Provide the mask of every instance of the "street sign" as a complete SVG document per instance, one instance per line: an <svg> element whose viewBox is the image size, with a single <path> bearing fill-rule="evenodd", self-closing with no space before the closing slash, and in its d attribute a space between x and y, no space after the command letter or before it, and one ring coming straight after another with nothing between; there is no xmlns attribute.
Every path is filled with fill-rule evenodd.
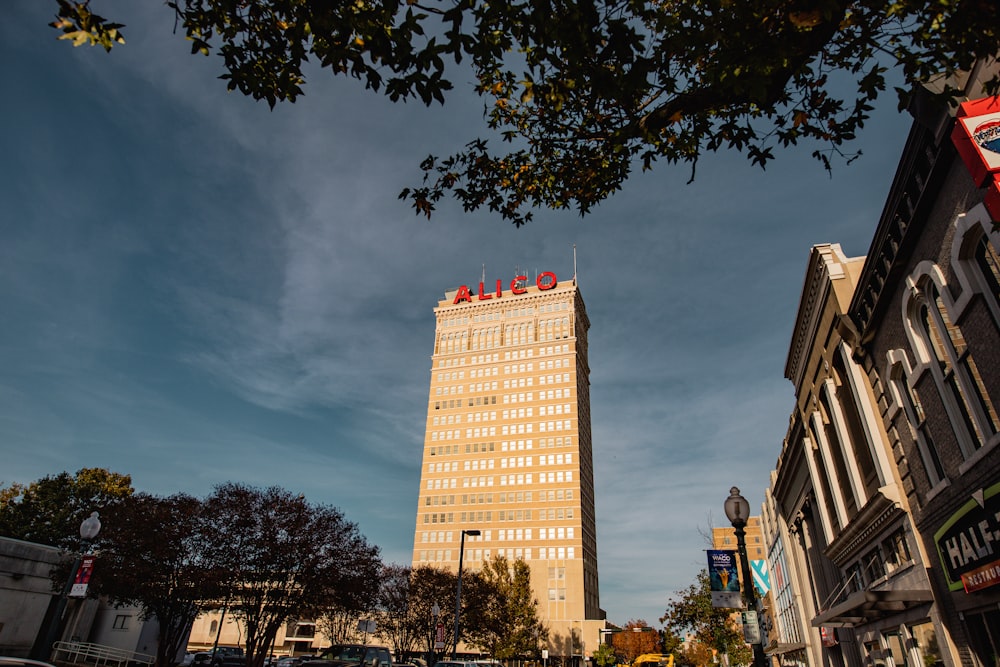
<svg viewBox="0 0 1000 667"><path fill-rule="evenodd" d="M761 644L761 639L760 628L758 620L758 616L757 611L746 611L741 613L742 618L744 638L747 644Z"/></svg>

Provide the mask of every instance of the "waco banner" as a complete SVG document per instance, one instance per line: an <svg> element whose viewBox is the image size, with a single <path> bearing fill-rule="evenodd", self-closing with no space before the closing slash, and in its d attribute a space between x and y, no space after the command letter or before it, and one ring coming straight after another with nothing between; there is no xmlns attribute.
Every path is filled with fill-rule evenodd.
<svg viewBox="0 0 1000 667"><path fill-rule="evenodd" d="M739 583L737 565L737 552L728 550L708 550L708 570L712 603L713 607L718 608L743 609L743 603Z"/></svg>

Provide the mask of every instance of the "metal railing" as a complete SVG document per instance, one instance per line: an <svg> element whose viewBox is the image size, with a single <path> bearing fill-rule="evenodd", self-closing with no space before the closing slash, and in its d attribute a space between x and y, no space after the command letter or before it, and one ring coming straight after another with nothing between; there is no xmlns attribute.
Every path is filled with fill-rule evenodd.
<svg viewBox="0 0 1000 667"><path fill-rule="evenodd" d="M155 656L103 645L90 643L58 641L53 644L52 660L80 664L103 666L126 667L130 665L152 665L156 662Z"/></svg>

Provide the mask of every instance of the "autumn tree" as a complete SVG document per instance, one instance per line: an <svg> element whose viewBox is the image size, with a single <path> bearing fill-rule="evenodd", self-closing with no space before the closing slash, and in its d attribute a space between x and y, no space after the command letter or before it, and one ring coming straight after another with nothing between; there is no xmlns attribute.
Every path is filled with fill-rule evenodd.
<svg viewBox="0 0 1000 667"><path fill-rule="evenodd" d="M696 667L707 667L715 662L718 654L711 647L695 639L681 647L677 661L681 664Z"/></svg>
<svg viewBox="0 0 1000 667"><path fill-rule="evenodd" d="M678 597L669 600L664 616L659 620L678 636L686 636L689 632L696 640L709 649L728 654L730 665L750 665L753 660L752 652L744 640L742 632L733 619L731 609L713 608L708 573L705 569L698 573L697 581L686 589L677 593Z"/></svg>
<svg viewBox="0 0 1000 667"><path fill-rule="evenodd" d="M630 664L639 655L651 653L659 653L661 649L660 635L654 628L650 627L645 620L640 619L636 620L630 620L623 626L622 631L612 634L612 643L617 654Z"/></svg>
<svg viewBox="0 0 1000 667"><path fill-rule="evenodd" d="M495 659L506 660L535 654L540 642L544 643L548 633L538 616L538 601L534 598L530 580L530 568L521 558L510 561L502 556L496 556L491 560L485 562L481 570L470 575L469 593L462 596L467 602L467 609L462 609L463 620L460 630L465 641L471 645L479 648Z"/></svg>
<svg viewBox="0 0 1000 667"><path fill-rule="evenodd" d="M470 78L485 107L487 139L471 137L449 157L429 156L421 165L425 181L400 193L420 213L430 216L440 198L451 195L468 211L486 208L519 225L529 220L534 207L575 208L582 214L617 191L636 169L650 169L657 161L688 164L692 175L699 158L707 152L738 151L763 168L779 149L806 141L823 164L844 153L886 89L889 70L905 84L897 89L898 105L905 108L915 84L962 70L1000 51L1000 4L994 2L911 0L799 0L623 2L619 0L456 0L431 4L417 0L346 3L311 0L171 0L166 3L196 53L221 55L227 87L266 102L293 101L304 92L306 63L311 60L336 75L348 75L395 101L444 102L453 80ZM108 49L124 41L121 25L95 14L88 0L59 0L55 27L74 44L98 44ZM940 99L954 100L962 91L945 84ZM995 92L1000 81L996 75L986 89Z"/></svg>
<svg viewBox="0 0 1000 667"><path fill-rule="evenodd" d="M204 558L211 535L206 534L202 520L202 502L196 498L181 494L163 498L141 493L127 498L113 506L105 515L99 539L100 561L93 580L94 592L108 597L112 602L140 607L144 620L156 619L158 634L156 667L172 667L179 651L185 647L192 621L218 599L219 570Z"/></svg>
<svg viewBox="0 0 1000 667"><path fill-rule="evenodd" d="M79 526L94 510L102 514L134 493L130 476L112 472L102 468L82 468L74 476L66 472L44 477L26 485L14 483L0 489L0 536L59 547L68 550L78 550L80 538Z"/></svg>
<svg viewBox="0 0 1000 667"><path fill-rule="evenodd" d="M279 629L290 618L320 614L325 607L336 604L346 609L357 609L377 593L381 568L378 549L366 541L354 523L348 522L340 511L332 507L310 504L301 496L276 487L261 489L229 483L218 486L206 500L205 512L207 528L217 536L208 547L206 557L228 574L222 594L227 606L244 625L247 663L250 667L261 667Z"/></svg>

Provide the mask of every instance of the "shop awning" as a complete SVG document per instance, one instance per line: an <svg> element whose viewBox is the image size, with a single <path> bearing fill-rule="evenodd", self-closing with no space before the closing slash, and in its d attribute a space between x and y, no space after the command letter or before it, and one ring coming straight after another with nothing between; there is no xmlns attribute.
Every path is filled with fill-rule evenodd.
<svg viewBox="0 0 1000 667"><path fill-rule="evenodd" d="M852 627L865 624L933 601L931 590L870 590L860 591L851 595L843 602L819 614L812 620L811 625L815 627Z"/></svg>

